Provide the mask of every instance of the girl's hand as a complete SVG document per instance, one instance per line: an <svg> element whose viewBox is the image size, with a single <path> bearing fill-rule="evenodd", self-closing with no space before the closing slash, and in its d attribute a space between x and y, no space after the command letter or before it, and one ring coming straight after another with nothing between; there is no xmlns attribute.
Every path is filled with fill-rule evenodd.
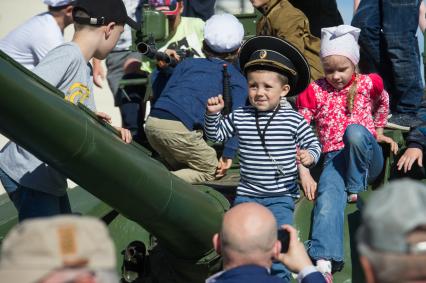
<svg viewBox="0 0 426 283"><path fill-rule="evenodd" d="M404 167L404 173L406 173L411 170L413 164L417 161L418 166L421 167L423 166L423 153L421 149L417 148L408 148L398 161L397 166L398 170L400 170Z"/></svg>
<svg viewBox="0 0 426 283"><path fill-rule="evenodd" d="M220 112L221 112L224 107L224 101L222 95L217 95L219 96L209 98L207 104L207 114L216 114Z"/></svg>
<svg viewBox="0 0 426 283"><path fill-rule="evenodd" d="M315 200L316 196L317 188L317 184L315 180L312 177L310 173L309 169L306 168L300 165L298 167L299 171L299 175L302 187L303 190L306 198L311 201Z"/></svg>
<svg viewBox="0 0 426 283"><path fill-rule="evenodd" d="M305 150L301 149L303 150L298 150L296 156L296 160L306 167L310 166L314 161L314 157L307 151L309 150Z"/></svg>
<svg viewBox="0 0 426 283"><path fill-rule="evenodd" d="M128 144L132 142L132 136L131 132L127 129L120 127L113 127L117 130L120 131L121 137L121 138L124 142Z"/></svg>
<svg viewBox="0 0 426 283"><path fill-rule="evenodd" d="M103 112L97 112L95 113L97 117L101 119L103 121L109 124L111 123L111 117L107 114Z"/></svg>
<svg viewBox="0 0 426 283"><path fill-rule="evenodd" d="M390 144L391 150L395 155L397 154L398 150L398 145L393 139L382 134L377 134L377 138L376 139L378 143L382 142Z"/></svg>

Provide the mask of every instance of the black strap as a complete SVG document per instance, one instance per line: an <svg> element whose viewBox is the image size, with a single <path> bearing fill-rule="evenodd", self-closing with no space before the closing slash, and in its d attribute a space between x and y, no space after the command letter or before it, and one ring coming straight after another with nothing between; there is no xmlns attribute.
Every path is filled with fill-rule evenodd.
<svg viewBox="0 0 426 283"><path fill-rule="evenodd" d="M266 131L269 126L271 122L278 112L280 108L280 104L278 104L278 105L269 119L266 124L263 130L263 133L261 132L259 124L258 110L256 108L255 112L256 126L258 134L261 140L262 145L266 153L268 153L265 140Z"/></svg>

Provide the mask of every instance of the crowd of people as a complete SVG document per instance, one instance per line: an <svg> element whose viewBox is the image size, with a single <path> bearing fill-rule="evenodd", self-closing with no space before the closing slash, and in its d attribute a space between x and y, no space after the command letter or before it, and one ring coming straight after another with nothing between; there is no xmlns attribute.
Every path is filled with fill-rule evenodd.
<svg viewBox="0 0 426 283"><path fill-rule="evenodd" d="M124 143L146 142L174 175L194 185L224 177L238 153L241 176L231 208L224 216L221 229L213 238L213 246L223 259L223 271L208 278L206 282L290 282L293 271L299 282L333 282L333 274L342 270L344 263L344 226L346 206L362 202L358 195L380 176L385 164L383 146L396 156L392 171L392 178L425 179L424 155L426 148L426 108L416 31L425 9L422 0L355 0L352 25L343 25L335 1L318 1L319 10L329 10L330 17L318 17L304 1L272 0L251 0L252 6L260 12L256 36L246 39L243 25L231 14L213 15L214 1L150 0L146 3L139 0L44 0L49 11L35 16L0 40L0 50L64 93L64 98L72 104L83 103L107 123L111 119L107 114L96 110L92 87L105 77L100 61L106 59L108 82L121 113L123 124L117 128ZM92 232L108 239L105 228L95 220L77 216L51 217L72 212L66 191L65 176L11 140L0 152L0 180L18 212L19 223L3 242L0 260L0 278L15 278L18 269L27 268L32 272L19 274L24 282L116 282L110 242L106 239L104 255L80 254L77 245L91 246L86 236ZM418 267L425 256L426 186L414 181L400 179L374 193L363 212L363 222L358 233L358 247L367 282L382 283L426 279L424 270ZM161 51L178 62L175 66L162 59L153 62L132 51L132 30L140 30L143 3L166 15L171 34ZM311 232L306 251L292 226L296 200L300 197L298 180L305 197L314 203ZM400 149L398 144L386 134L385 128L405 130L406 148ZM290 237L289 250L283 253L277 237L277 229L286 230ZM149 78L151 85L122 87L120 79ZM12 248L38 234L41 239L46 239L46 246L21 245L18 251ZM75 32L71 42L63 43L63 29L74 22ZM320 160L321 155L324 159L318 184L309 172ZM44 258L48 245L57 240L61 249ZM177 50L191 50L192 58L180 58ZM206 140L224 144L220 154ZM34 262L47 261L41 266L28 266L27 255ZM44 32L33 38L34 29ZM99 277L99 268L108 272Z"/></svg>

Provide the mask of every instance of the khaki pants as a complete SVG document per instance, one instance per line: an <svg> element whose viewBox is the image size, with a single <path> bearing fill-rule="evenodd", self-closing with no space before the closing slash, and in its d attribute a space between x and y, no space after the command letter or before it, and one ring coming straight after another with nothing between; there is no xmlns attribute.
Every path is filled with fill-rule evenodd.
<svg viewBox="0 0 426 283"><path fill-rule="evenodd" d="M218 162L217 156L215 150L204 141L202 131L189 131L181 122L151 117L146 120L145 129L145 133L150 144L168 164L172 168L172 173L190 183L197 183L207 181L214 179L216 169Z"/></svg>

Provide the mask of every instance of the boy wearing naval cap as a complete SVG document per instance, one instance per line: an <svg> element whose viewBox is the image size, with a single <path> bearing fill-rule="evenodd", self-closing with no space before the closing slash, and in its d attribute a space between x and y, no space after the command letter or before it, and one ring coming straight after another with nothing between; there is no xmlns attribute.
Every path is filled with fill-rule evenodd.
<svg viewBox="0 0 426 283"><path fill-rule="evenodd" d="M224 85L224 65L227 65L227 72L229 76L229 88L232 99L232 108L234 109L245 104L247 92L247 84L244 77L231 63L237 55L244 35L243 25L232 15L226 14L212 16L207 22L204 29L203 51L207 58L188 58L179 63L174 70L164 89L158 96L154 95L153 106L149 117L146 122L145 131L149 143L166 163L175 175L190 183L197 183L211 180L225 174L226 170L230 167L237 148L236 139L225 143L222 156L218 161L216 151L206 143L203 137L204 111L208 98L223 92Z"/></svg>
<svg viewBox="0 0 426 283"><path fill-rule="evenodd" d="M320 145L312 130L300 114L293 110L289 104L285 102L284 97L295 95L304 90L309 83L310 75L308 63L300 52L292 45L281 39L268 36L258 36L250 39L243 45L240 52L239 63L248 81L250 106L240 107L227 116L220 114L225 104L221 95L209 98L205 118L205 129L207 138L215 142L224 141L234 136L238 136L239 144L240 169L241 179L238 187L234 205L246 202L258 202L271 210L275 217L279 226L293 223L294 199L299 196L297 182L297 159L305 166L312 166L318 161L320 154ZM273 264L272 272L281 277L288 277L288 272L281 266ZM296 157L298 147L299 151Z"/></svg>

